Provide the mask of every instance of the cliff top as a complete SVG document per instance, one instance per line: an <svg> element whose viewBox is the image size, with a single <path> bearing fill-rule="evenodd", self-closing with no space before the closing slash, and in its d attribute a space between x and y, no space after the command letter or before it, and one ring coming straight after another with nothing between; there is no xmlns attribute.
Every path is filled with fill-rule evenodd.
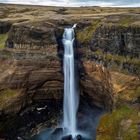
<svg viewBox="0 0 140 140"><path fill-rule="evenodd" d="M126 15L136 17L135 22L135 24L139 25L140 21L137 17L140 16L140 8L117 8L99 7L82 7L76 8L52 7L38 6L20 5L0 4L0 21L9 21L18 23L25 22L29 22L27 21L33 22L45 20L49 21L50 20L56 20L60 21L64 20L69 21L74 20L72 21L87 20L97 18L102 18L111 15L115 15L119 16ZM114 21L117 21L117 18L120 18L115 16ZM129 19L126 19L126 21L129 21Z"/></svg>

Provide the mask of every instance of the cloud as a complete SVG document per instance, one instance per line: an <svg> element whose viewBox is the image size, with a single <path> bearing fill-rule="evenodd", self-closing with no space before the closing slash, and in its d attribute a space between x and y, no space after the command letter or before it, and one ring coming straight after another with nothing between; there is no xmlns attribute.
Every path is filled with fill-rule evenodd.
<svg viewBox="0 0 140 140"><path fill-rule="evenodd" d="M111 7L109 6L120 7L140 7L140 0L97 0L99 1L95 0L0 0L0 3L5 3L22 4L38 5L55 6L67 6L71 7L76 6L76 7L81 6L100 6L104 7L107 6Z"/></svg>

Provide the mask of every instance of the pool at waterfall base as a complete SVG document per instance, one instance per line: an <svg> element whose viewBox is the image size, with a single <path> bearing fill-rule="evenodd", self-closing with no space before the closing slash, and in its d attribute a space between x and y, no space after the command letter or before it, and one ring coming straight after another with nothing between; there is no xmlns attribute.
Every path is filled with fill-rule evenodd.
<svg viewBox="0 0 140 140"><path fill-rule="evenodd" d="M100 117L105 113L105 110L102 109L95 106L91 108L87 103L83 103L85 104L81 106L78 112L78 117L77 122L78 126L79 134L76 134L81 136L80 139L81 140L95 140L96 138L96 132ZM76 139L71 139L71 135L64 132L62 127L58 125L56 128L47 128L43 130L37 135L33 136L30 140L74 140ZM69 137L64 137L67 136ZM84 105L84 109L83 107ZM64 138L66 139L63 139Z"/></svg>

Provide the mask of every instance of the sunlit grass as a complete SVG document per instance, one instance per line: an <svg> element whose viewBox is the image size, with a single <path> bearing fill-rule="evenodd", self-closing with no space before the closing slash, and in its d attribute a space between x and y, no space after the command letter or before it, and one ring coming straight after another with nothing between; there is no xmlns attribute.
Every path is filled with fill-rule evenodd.
<svg viewBox="0 0 140 140"><path fill-rule="evenodd" d="M138 110L130 108L131 107L125 106L123 106L119 108L113 111L113 112L106 115L101 118L100 124L98 128L98 131L97 140L113 140L117 139L130 140L137 140L138 136L138 131L137 124L140 118L139 118L138 114Z"/></svg>
<svg viewBox="0 0 140 140"><path fill-rule="evenodd" d="M18 92L17 92L13 90L7 89L8 90L0 91L0 108L6 107L8 104L7 100L8 102L8 100L13 98L13 99L19 95ZM7 102L7 103L6 104L6 102Z"/></svg>

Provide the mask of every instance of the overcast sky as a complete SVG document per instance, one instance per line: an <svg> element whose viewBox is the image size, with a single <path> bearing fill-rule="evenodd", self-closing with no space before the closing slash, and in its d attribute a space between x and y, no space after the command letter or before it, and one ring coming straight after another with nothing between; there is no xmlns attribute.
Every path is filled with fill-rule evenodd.
<svg viewBox="0 0 140 140"><path fill-rule="evenodd" d="M56 6L107 6L128 7L140 7L140 0L0 0L0 3L7 3L22 4L26 4L39 5Z"/></svg>

